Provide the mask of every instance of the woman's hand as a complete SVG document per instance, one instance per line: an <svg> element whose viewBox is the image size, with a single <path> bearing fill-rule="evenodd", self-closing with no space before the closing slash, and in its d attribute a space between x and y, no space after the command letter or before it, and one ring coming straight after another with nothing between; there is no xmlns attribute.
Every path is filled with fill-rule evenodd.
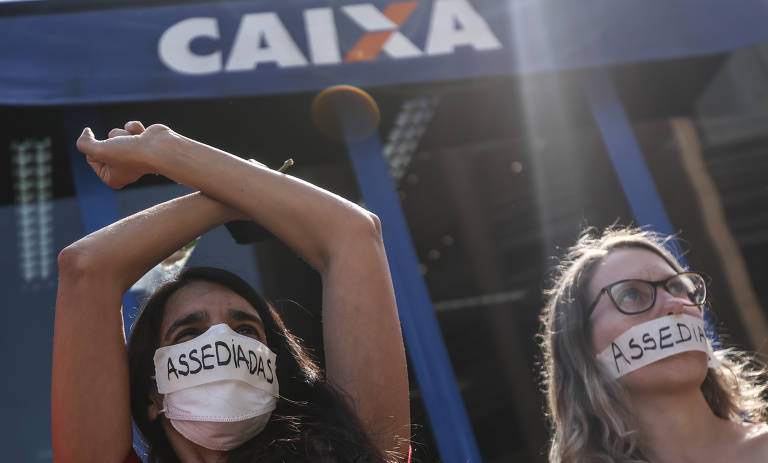
<svg viewBox="0 0 768 463"><path fill-rule="evenodd" d="M104 183L115 189L119 189L137 180L143 175L154 171L151 164L151 160L161 149L161 142L176 136L168 127L161 125L153 125L145 129L141 122L132 121L125 124L124 129L115 128L110 131L106 140L97 140L89 127L85 129L77 141L77 146L80 151L85 154L88 163Z"/></svg>

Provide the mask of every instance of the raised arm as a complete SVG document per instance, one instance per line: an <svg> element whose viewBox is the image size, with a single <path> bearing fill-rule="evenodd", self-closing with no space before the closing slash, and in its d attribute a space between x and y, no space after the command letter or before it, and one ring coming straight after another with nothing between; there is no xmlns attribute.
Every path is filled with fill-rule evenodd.
<svg viewBox="0 0 768 463"><path fill-rule="evenodd" d="M56 307L52 379L52 439L54 458L56 462L122 462L131 448L132 440L129 401L129 379L121 307L122 294L144 273L181 246L213 227L241 216L237 212L199 193L195 193L148 209L91 234L65 248L59 255L59 283Z"/></svg>
<svg viewBox="0 0 768 463"><path fill-rule="evenodd" d="M149 126L141 135L119 137L102 141L95 140L92 133L86 130L77 145L101 171L100 176L117 188L127 180L120 175L125 172L155 172L193 188L251 217L287 244L319 272L323 282L323 323L327 380L347 393L373 440L383 452L407 453L410 426L407 376L404 350L395 301L378 218L347 200L295 178L279 173L179 135L164 126Z"/></svg>

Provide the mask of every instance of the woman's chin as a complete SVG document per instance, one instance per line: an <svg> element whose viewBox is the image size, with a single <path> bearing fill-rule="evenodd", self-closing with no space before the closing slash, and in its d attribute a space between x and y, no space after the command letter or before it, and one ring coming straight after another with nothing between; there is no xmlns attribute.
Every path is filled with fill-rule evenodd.
<svg viewBox="0 0 768 463"><path fill-rule="evenodd" d="M629 391L635 393L669 393L682 392L687 390L700 388L707 374L708 365L706 353L698 351L687 351L665 358L634 371L624 376L620 380Z"/></svg>

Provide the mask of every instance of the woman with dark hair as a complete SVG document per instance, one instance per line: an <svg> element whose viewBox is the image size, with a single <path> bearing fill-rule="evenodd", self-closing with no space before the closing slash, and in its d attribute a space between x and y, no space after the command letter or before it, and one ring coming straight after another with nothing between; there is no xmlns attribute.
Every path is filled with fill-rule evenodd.
<svg viewBox="0 0 768 463"><path fill-rule="evenodd" d="M134 121L110 132L107 140L96 140L88 128L77 142L90 165L107 185L118 189L148 173L160 173L199 192L154 206L91 234L65 248L59 256L60 277L56 311L52 387L52 438L55 461L124 462L132 453L131 415L149 444L151 462L403 461L409 453L409 410L407 375L402 337L378 219L360 207L312 185L183 137L162 124L145 127ZM322 373L270 305L239 277L220 269L194 268L165 284L150 297L136 321L127 354L120 307L122 294L154 265L196 237L224 222L253 219L286 243L321 274L323 289L323 337L326 370Z"/></svg>
<svg viewBox="0 0 768 463"><path fill-rule="evenodd" d="M686 270L663 245L669 239L640 229L607 229L600 237L587 230L560 264L542 316L543 373L553 434L549 456L552 463L623 462L765 462L768 455L764 371L748 355L732 350L711 351L702 315L707 302L706 276Z"/></svg>

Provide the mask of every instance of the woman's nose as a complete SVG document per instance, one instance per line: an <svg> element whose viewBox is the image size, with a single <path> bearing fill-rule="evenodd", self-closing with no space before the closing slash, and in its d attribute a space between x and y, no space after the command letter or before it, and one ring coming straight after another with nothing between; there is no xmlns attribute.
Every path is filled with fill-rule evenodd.
<svg viewBox="0 0 768 463"><path fill-rule="evenodd" d="M656 301L662 304L663 313L667 315L677 315L682 314L686 306L692 306L693 304L687 299L683 297L673 295L665 290L660 288L657 298L661 301Z"/></svg>

